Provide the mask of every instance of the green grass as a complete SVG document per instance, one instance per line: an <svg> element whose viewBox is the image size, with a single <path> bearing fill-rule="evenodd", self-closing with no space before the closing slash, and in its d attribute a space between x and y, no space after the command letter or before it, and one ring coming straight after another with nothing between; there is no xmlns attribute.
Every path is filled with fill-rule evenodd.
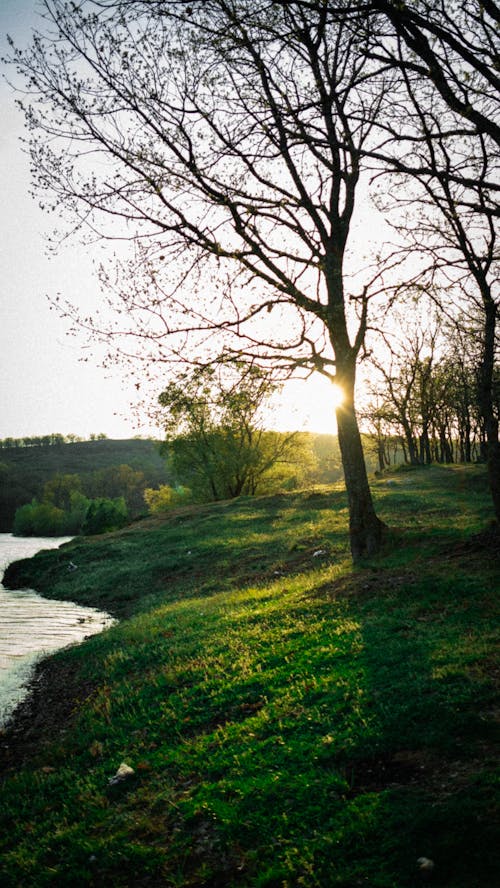
<svg viewBox="0 0 500 888"><path fill-rule="evenodd" d="M0 843L4 886L84 885L93 886L358 886L408 888L423 884L415 860L423 855L436 861L431 883L449 888L493 888L497 883L495 800L496 603L499 575L498 556L480 539L472 539L491 517L484 472L475 467L400 472L373 484L379 513L392 528L384 553L362 569L353 570L348 555L345 496L341 488L182 509L165 521L149 521L108 537L76 543L20 564L10 575L54 595L106 607L124 619L107 632L51 659L63 675L72 672L75 703L69 720L45 733L25 766L7 774L1 790ZM113 788L107 783L123 760L135 769L133 778ZM69 559L79 570L67 572Z"/></svg>

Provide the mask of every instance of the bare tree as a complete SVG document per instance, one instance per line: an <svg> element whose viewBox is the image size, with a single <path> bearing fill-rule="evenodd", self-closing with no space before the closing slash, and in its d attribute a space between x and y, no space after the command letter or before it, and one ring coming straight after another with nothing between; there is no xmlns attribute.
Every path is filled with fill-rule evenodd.
<svg viewBox="0 0 500 888"><path fill-rule="evenodd" d="M134 279L117 283L121 314L114 328L102 326L99 318L78 319L97 335L111 336L132 330L139 339L154 345L156 359L180 360L193 355L207 362L215 333L229 353L303 372L319 371L343 388L344 399L336 414L349 504L351 549L355 560L378 551L383 527L373 508L355 410L356 364L364 346L370 300L383 286L383 269L377 268L351 284L345 271L356 196L363 173L363 158L378 151L377 128L390 94L392 74L369 54L371 22L350 15L351 3L338 3L341 14L331 15L327 3L282 2L113 0L68 4L60 0L44 0L45 33L36 35L30 49L12 53L32 96L24 104L30 129L33 176L46 207L69 211L72 222L100 236L134 239L137 247Z"/></svg>
<svg viewBox="0 0 500 888"><path fill-rule="evenodd" d="M469 130L487 136L500 146L500 43L499 39L500 7L494 0L413 0L409 3L402 3L395 0L374 0L366 5L365 14L371 10L382 13L391 26L375 53L380 60L389 61L401 70L405 76L416 76L422 82L430 82L442 100L466 125ZM390 40L391 33L395 40Z"/></svg>
<svg viewBox="0 0 500 888"><path fill-rule="evenodd" d="M433 361L436 334L435 330L423 329L421 325L413 323L406 325L406 335L387 339L388 353L380 357L372 356L371 362L381 381L376 390L384 405L384 416L392 422L394 432L403 438L405 447L404 451L409 464L416 465L430 461L429 430L432 409L430 399L430 374ZM380 411L380 405L375 403L372 410L367 411L369 415L376 414Z"/></svg>
<svg viewBox="0 0 500 888"><path fill-rule="evenodd" d="M457 128L455 115L427 94L426 86L405 74L405 83L408 100L404 112L404 132L411 135L406 144L407 167L429 169L429 175L399 174L393 178L390 200L385 196L383 201L400 236L404 238L403 252L412 257L416 270L404 286L418 286L423 292L431 293L440 310L449 316L462 316L469 324L480 325L481 350L477 372L479 409L486 435L490 487L496 517L500 520L500 450L498 417L494 405L494 377L497 358L497 324L500 301L499 276L500 264L498 217L490 211L492 198L489 182L499 178L499 151L492 151L488 136L469 133Z"/></svg>

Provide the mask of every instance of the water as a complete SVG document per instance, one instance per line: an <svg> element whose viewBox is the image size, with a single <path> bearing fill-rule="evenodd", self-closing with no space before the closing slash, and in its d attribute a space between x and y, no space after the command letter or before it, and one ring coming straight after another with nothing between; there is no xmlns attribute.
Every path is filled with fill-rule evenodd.
<svg viewBox="0 0 500 888"><path fill-rule="evenodd" d="M4 726L19 703L26 697L35 666L39 659L52 651L83 640L87 636L100 632L115 621L110 616L93 608L85 607L69 602L45 599L32 590L6 590L0 582L0 727ZM70 538L24 538L14 537L10 534L0 534L0 580L8 564L19 559L32 556L42 549L56 548Z"/></svg>

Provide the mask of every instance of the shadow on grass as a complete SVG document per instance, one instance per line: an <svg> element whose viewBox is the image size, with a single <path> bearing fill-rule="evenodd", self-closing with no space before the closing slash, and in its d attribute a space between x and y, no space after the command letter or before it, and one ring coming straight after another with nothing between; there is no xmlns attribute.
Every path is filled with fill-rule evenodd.
<svg viewBox="0 0 500 888"><path fill-rule="evenodd" d="M495 623L490 610L491 590L473 572L458 565L444 579L442 565L424 571L378 576L378 593L374 594L375 579L367 583L360 580L354 612L361 621L363 687L374 730L365 750L363 739L346 762L345 771L350 787L349 798L376 798L380 801L371 839L378 854L393 862L388 870L399 874L400 885L422 885L428 877L432 884L452 888L494 888L500 867L497 839L499 825L495 813L496 722L497 689L487 666L495 645ZM434 860L433 874L417 871L416 860L423 857Z"/></svg>

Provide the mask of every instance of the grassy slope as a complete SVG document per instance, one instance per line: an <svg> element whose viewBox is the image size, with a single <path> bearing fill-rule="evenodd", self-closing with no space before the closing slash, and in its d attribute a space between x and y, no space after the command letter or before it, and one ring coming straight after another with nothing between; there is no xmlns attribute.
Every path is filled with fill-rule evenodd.
<svg viewBox="0 0 500 888"><path fill-rule="evenodd" d="M422 884L415 860L423 855L435 860L431 884L453 888L493 888L496 883L494 789L495 668L495 601L500 571L498 558L482 540L469 541L490 516L483 471L472 467L422 470L375 483L378 512L394 529L385 554L362 570L352 571L347 552L345 497L342 491L287 495L181 510L165 521L149 521L112 536L79 542L20 564L9 573L11 585L23 580L48 593L106 607L126 619L104 634L50 659L51 679L56 689L24 767L7 773L2 789L0 849L3 853L3 885L202 886L373 886L397 888ZM123 760L136 770L133 778L114 788L107 783ZM72 714L61 724L59 683L67 682ZM67 572L69 559L79 570Z"/></svg>

